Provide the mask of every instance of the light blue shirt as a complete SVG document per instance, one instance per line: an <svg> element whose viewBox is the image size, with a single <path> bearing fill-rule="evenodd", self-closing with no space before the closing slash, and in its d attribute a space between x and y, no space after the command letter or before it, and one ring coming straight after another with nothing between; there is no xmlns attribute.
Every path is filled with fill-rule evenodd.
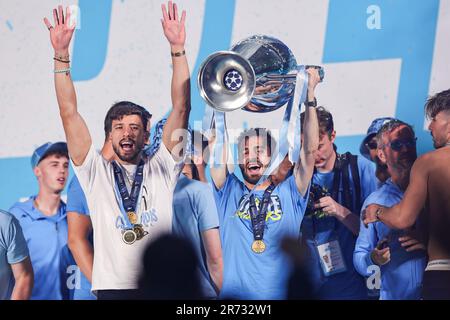
<svg viewBox="0 0 450 320"><path fill-rule="evenodd" d="M353 254L357 237L342 223L338 221L336 217L327 217L317 218L308 216L304 218L301 229L303 241L306 245L306 263L315 295L320 299L368 299L368 290L365 283L365 279L356 271L353 265ZM334 240L338 240L342 253L346 268L345 272L333 274L328 276L323 273L317 249L317 245L323 244ZM356 199L355 195L352 174L349 169L349 190L346 190L352 195L352 199L354 206L358 200L361 204L376 188L376 183L375 170L372 163L362 157L358 157L357 161L360 180L361 192L361 199ZM316 172L313 176L313 183L326 187L331 194L334 176L334 172L322 173ZM340 188L342 191L342 178ZM342 199L339 199L339 203L342 203ZM354 212L356 215L360 212Z"/></svg>
<svg viewBox="0 0 450 320"><path fill-rule="evenodd" d="M9 300L13 290L15 282L11 267L11 265L19 263L25 260L29 255L27 246L19 223L13 215L2 210L0 210L0 300Z"/></svg>
<svg viewBox="0 0 450 320"><path fill-rule="evenodd" d="M277 186L273 191L267 214L263 240L266 245L264 253L254 253L251 248L254 238L249 211L249 189L233 174L228 174L223 187L219 190L215 189L215 197L219 212L224 263L224 270L223 287L221 293L221 298L253 299L285 299L287 291L287 281L293 267L290 259L283 251L280 245L283 238L288 236L298 238L300 228L307 202L309 191L304 197L299 193L293 176L288 178ZM258 209L265 190L261 190L254 193Z"/></svg>
<svg viewBox="0 0 450 320"><path fill-rule="evenodd" d="M68 235L68 231L66 215L66 206L62 200L58 212L52 216L46 216L39 211L33 204L35 195L25 202L19 202L13 205L9 210L18 220L22 228L29 250L34 273L34 284L31 299L42 300L55 300L68 299L70 294L67 281L69 268L74 262L67 245Z"/></svg>
<svg viewBox="0 0 450 320"><path fill-rule="evenodd" d="M426 254L425 250L419 250L411 252L406 252L397 239L403 235L403 231L391 229L381 222L369 224L367 229L361 221L360 233L356 243L354 255L354 264L359 273L364 276L369 276L368 267L375 264L371 259L371 253L381 239L388 238L391 255L391 260L387 264L380 267L381 276L380 300L395 300L420 299L422 278L426 265ZM368 197L365 202L362 209L363 210L370 204L377 204L389 207L394 206L402 200L404 194L390 178L377 190Z"/></svg>
<svg viewBox="0 0 450 320"><path fill-rule="evenodd" d="M197 255L199 263L199 270L201 287L204 298L212 299L217 297L213 282L207 268L205 248L201 236L202 232L219 227L219 219L212 191L208 184L196 180L192 180L181 174L175 189L173 200L173 233L190 240Z"/></svg>
<svg viewBox="0 0 450 320"><path fill-rule="evenodd" d="M89 216L90 214L86 199L83 191L76 176L74 176L69 184L67 194L67 203L66 212L75 212L79 214ZM81 271L81 270L77 265L75 273L76 277L74 292L73 295L73 300L96 300L96 298L91 292L91 284L89 281ZM93 233L91 232L88 239L93 247Z"/></svg>

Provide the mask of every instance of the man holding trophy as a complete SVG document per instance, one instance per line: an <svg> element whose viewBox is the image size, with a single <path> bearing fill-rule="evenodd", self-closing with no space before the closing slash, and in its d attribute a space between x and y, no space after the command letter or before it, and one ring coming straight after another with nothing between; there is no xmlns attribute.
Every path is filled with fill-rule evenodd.
<svg viewBox="0 0 450 320"><path fill-rule="evenodd" d="M303 87L306 109L306 120L302 136L303 142L292 175L277 185L270 178L263 180L272 172L274 158L282 159L286 156L282 152L275 154L278 149L270 131L265 128L254 128L244 131L237 140L239 164L244 181L240 180L233 172L229 172L229 154L226 139L219 141L220 127L216 115L214 153L215 164L211 166L210 172L214 185L215 197L219 212L224 262L224 274L221 298L246 299L286 299L286 288L291 269L291 263L280 247L282 239L289 236L298 238L301 223L308 198L309 183L314 170L314 152L318 149L319 134L314 91L321 79L318 68L303 69ZM239 68L241 64L246 65L245 61L219 53L211 56L216 60L211 67L206 61L199 74L199 84L202 95L209 104L219 111L228 111L238 105L240 97L231 103L227 97L233 95L232 91L246 90L246 86L250 86L255 75L255 86L249 91L257 96L244 102L246 111L268 112L262 107L276 104L283 105L289 100L279 92L293 92L299 81L295 85L296 63L289 49L278 40L263 36L253 36L234 46L233 50L244 54L250 52L250 57L246 57L252 66L248 68ZM210 84L204 79L212 79L219 82L224 79L222 87L216 83ZM220 87L225 92L221 93L207 91ZM276 71L271 73L268 66L275 67ZM292 70L283 74L282 68ZM299 106L294 103L294 109Z"/></svg>

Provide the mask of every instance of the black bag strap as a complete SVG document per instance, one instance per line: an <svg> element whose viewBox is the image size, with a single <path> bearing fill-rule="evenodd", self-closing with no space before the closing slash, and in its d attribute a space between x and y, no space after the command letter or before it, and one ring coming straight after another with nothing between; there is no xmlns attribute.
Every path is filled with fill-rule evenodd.
<svg viewBox="0 0 450 320"><path fill-rule="evenodd" d="M347 153L343 155L342 155L341 159L342 167L342 174L343 196L343 206L350 209L351 210L353 209L352 196L350 192L349 169L349 162L348 155Z"/></svg>
<svg viewBox="0 0 450 320"><path fill-rule="evenodd" d="M360 178L357 161L357 156L349 153L350 159L350 165L351 173L353 178L355 197L356 200L355 207L356 212L355 213L359 215L361 210L362 205L361 196L361 185Z"/></svg>

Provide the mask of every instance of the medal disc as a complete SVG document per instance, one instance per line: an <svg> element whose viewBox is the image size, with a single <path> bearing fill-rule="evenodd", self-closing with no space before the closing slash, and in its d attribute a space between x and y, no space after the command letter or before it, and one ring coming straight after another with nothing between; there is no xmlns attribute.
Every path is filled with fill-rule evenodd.
<svg viewBox="0 0 450 320"><path fill-rule="evenodd" d="M252 248L253 252L257 253L261 253L265 251L266 247L265 243L261 240L255 240L252 244Z"/></svg>
<svg viewBox="0 0 450 320"><path fill-rule="evenodd" d="M134 230L127 230L123 232L122 237L123 241L127 244L130 245L134 243L137 239L137 236Z"/></svg>
<svg viewBox="0 0 450 320"><path fill-rule="evenodd" d="M145 235L144 229L143 229L142 225L134 225L133 227L133 231L134 231L137 237L136 241L137 240L141 240Z"/></svg>

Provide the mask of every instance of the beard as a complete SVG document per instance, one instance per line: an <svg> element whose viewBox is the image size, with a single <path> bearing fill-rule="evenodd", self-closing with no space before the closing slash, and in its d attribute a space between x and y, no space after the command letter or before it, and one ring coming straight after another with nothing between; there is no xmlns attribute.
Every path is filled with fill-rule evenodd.
<svg viewBox="0 0 450 320"><path fill-rule="evenodd" d="M247 182L254 185L258 182L262 175L258 175L258 176L253 175L251 176L247 174L243 165L240 165L241 172L244 179Z"/></svg>
<svg viewBox="0 0 450 320"><path fill-rule="evenodd" d="M133 148L132 152L125 152L121 145L123 143L121 142L118 144L112 144L113 150L119 159L124 162L132 162L138 158L143 148L143 144L135 142L137 141L132 141Z"/></svg>
<svg viewBox="0 0 450 320"><path fill-rule="evenodd" d="M260 179L263 175L268 166L261 163L261 162L257 160L252 162L257 164L260 168L259 168L257 173L250 173L248 167L247 169L248 162L247 165L242 164L238 164L241 170L242 175L245 181L251 184L255 185Z"/></svg>

